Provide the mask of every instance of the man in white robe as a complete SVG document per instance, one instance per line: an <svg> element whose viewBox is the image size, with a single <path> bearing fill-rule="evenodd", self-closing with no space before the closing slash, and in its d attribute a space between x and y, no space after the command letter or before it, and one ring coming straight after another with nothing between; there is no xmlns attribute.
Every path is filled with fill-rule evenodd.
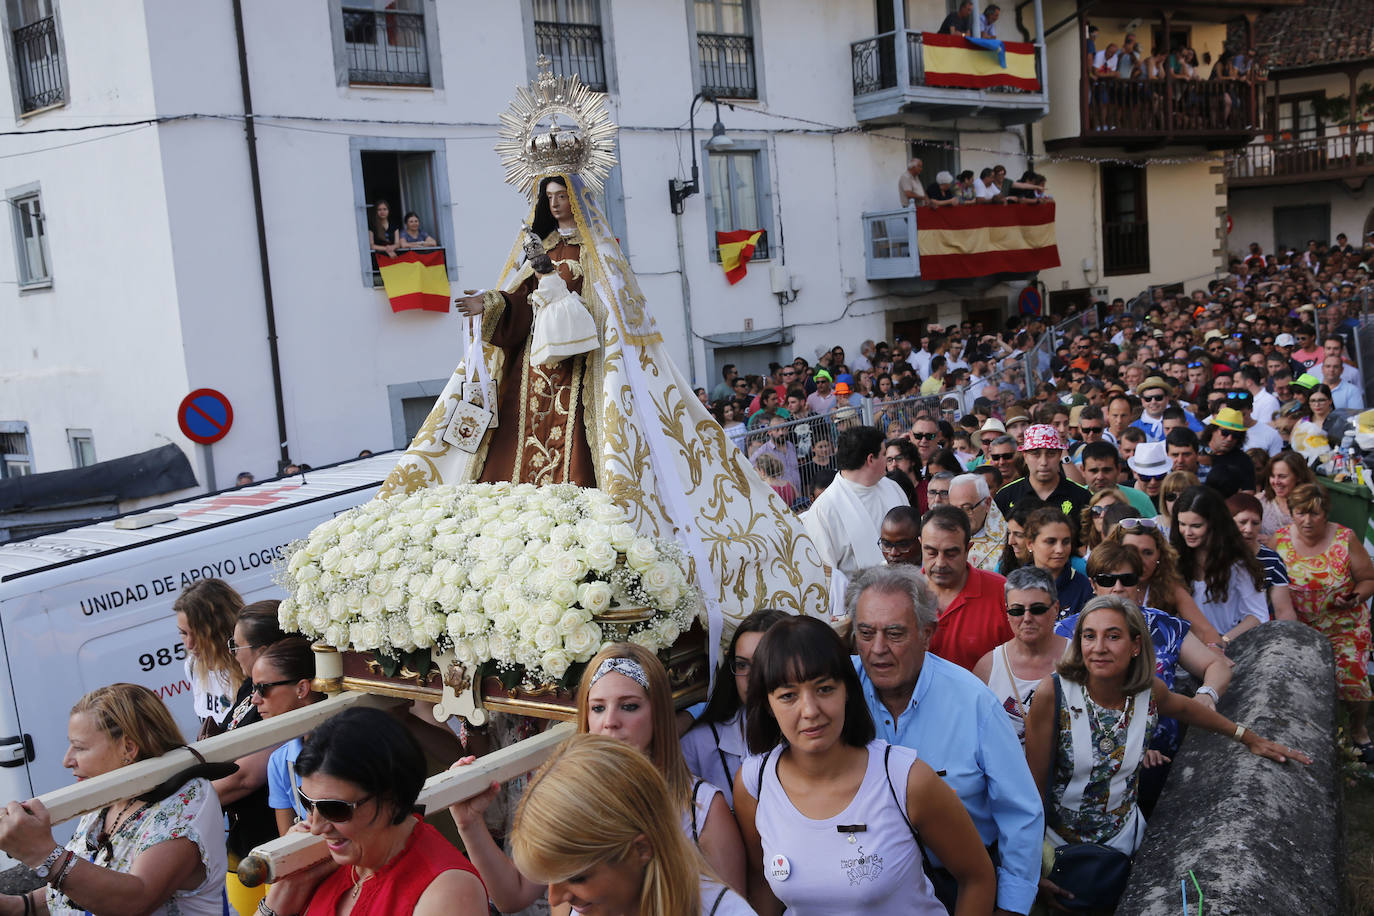
<svg viewBox="0 0 1374 916"><path fill-rule="evenodd" d="M882 521L891 508L910 505L899 484L886 478L882 433L871 427L859 427L842 431L837 444L837 465L839 470L834 482L816 501L803 517L805 527L820 553L822 561L831 570L830 593L832 619L845 617L845 592L849 579L865 568L882 564L884 559L878 543Z"/></svg>

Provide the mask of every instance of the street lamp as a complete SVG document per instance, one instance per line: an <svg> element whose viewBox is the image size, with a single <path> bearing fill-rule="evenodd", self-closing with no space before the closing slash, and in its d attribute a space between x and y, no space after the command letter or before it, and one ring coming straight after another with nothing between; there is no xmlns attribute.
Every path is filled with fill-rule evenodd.
<svg viewBox="0 0 1374 916"><path fill-rule="evenodd" d="M706 142L707 151L718 152L732 149L735 143L726 133L720 117L719 101L714 92L703 91L695 95L689 109L689 132L692 160L690 181L684 182L675 178L669 178L670 209L673 214L683 214L685 198L700 192L698 164L696 155L694 117L698 101L710 100L714 103L716 116L711 138Z"/></svg>

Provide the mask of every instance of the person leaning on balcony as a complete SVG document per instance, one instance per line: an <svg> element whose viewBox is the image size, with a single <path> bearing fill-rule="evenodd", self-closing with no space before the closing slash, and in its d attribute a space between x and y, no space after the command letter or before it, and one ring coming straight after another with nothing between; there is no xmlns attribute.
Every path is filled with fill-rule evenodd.
<svg viewBox="0 0 1374 916"><path fill-rule="evenodd" d="M980 18L980 34L983 39L996 39L995 26L1000 16L1000 7L995 4L988 4Z"/></svg>
<svg viewBox="0 0 1374 916"><path fill-rule="evenodd" d="M926 190L920 178L923 168L923 161L918 158L913 158L909 161L908 166L899 179L899 194L902 207L915 206L924 206L927 202Z"/></svg>
<svg viewBox="0 0 1374 916"><path fill-rule="evenodd" d="M941 207L959 205L961 201L957 188L954 182L954 177L950 172L941 170L936 177L936 187L930 190L928 197L929 205L936 208Z"/></svg>
<svg viewBox="0 0 1374 916"><path fill-rule="evenodd" d="M938 33L944 35L952 34L953 35L968 36L973 33L972 12L972 0L961 0L956 12L949 13L942 22Z"/></svg>
<svg viewBox="0 0 1374 916"><path fill-rule="evenodd" d="M418 215L413 211L405 213L404 222L404 227L396 236L398 249L417 248L429 248L436 247L437 243L434 238L421 228L421 223Z"/></svg>
<svg viewBox="0 0 1374 916"><path fill-rule="evenodd" d="M1000 188L995 180L993 168L983 168L973 183L976 197L979 202L993 203L1001 201Z"/></svg>
<svg viewBox="0 0 1374 916"><path fill-rule="evenodd" d="M369 224L371 250L375 253L381 253L391 256L395 255L398 239L398 229L391 219L390 203L384 199L379 199L375 202Z"/></svg>

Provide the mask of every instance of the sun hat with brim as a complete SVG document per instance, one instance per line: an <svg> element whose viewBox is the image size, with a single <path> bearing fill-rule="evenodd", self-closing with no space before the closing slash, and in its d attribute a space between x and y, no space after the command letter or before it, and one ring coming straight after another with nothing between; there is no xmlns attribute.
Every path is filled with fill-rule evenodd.
<svg viewBox="0 0 1374 916"><path fill-rule="evenodd" d="M1077 427L1080 423L1081 419L1081 415L1086 405L1076 405L1071 408L1069 418L1069 423L1070 427Z"/></svg>
<svg viewBox="0 0 1374 916"><path fill-rule="evenodd" d="M1127 462L1131 471L1139 477L1158 477L1168 473L1172 468L1172 462L1167 455L1165 441L1143 443L1138 445L1134 454Z"/></svg>
<svg viewBox="0 0 1374 916"><path fill-rule="evenodd" d="M1146 379L1136 387L1136 391L1137 395L1143 395L1147 390L1158 389L1163 390L1167 396L1172 396L1173 392L1173 387L1164 379L1158 376L1154 376Z"/></svg>
<svg viewBox="0 0 1374 916"><path fill-rule="evenodd" d="M833 376L827 371L822 369L822 370L817 371L813 377L813 380L818 381L822 379L833 382Z"/></svg>
<svg viewBox="0 0 1374 916"><path fill-rule="evenodd" d="M1064 445L1056 429L1052 426L1044 424L1036 424L1030 426L1026 431L1019 451L1023 452L1040 449L1062 449Z"/></svg>
<svg viewBox="0 0 1374 916"><path fill-rule="evenodd" d="M1318 378L1309 373L1305 372L1291 383L1291 387L1298 387L1306 390L1310 392L1316 389L1321 383Z"/></svg>
<svg viewBox="0 0 1374 916"><path fill-rule="evenodd" d="M1296 339L1290 333L1281 333L1276 337L1274 342L1276 346L1283 347L1292 347L1296 345Z"/></svg>
<svg viewBox="0 0 1374 916"><path fill-rule="evenodd" d="M1216 414L1208 419L1208 424L1219 428L1239 432L1245 432L1246 428L1243 416L1240 411L1229 407L1221 407Z"/></svg>
<svg viewBox="0 0 1374 916"><path fill-rule="evenodd" d="M1029 414L1022 408L1014 407L1007 410L1004 420L1005 425L1009 428L1013 423L1029 423L1030 419Z"/></svg>
<svg viewBox="0 0 1374 916"><path fill-rule="evenodd" d="M1204 336L1204 341L1209 341L1215 339L1219 339L1224 337L1221 331L1214 329L1206 332Z"/></svg>
<svg viewBox="0 0 1374 916"><path fill-rule="evenodd" d="M851 394L851 389L848 383L842 382L837 382L834 387L834 393L839 397L844 397Z"/></svg>
<svg viewBox="0 0 1374 916"><path fill-rule="evenodd" d="M979 434L991 432L994 432L1000 435L1006 433L1006 427L1001 421L994 418L989 418L979 429Z"/></svg>

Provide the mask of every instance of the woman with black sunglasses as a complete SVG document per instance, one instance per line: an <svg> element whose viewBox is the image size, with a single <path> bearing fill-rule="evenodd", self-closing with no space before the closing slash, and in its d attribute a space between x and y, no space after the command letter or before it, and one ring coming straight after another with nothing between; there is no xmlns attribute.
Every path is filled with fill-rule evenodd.
<svg viewBox="0 0 1374 916"><path fill-rule="evenodd" d="M329 719L309 736L295 763L302 782L295 793L308 818L294 828L325 838L331 858L307 871L275 882L258 910L259 916L337 916L389 916L400 912L428 916L485 916L488 912L486 889L469 860L413 810L426 775L425 759L417 740L391 716L377 709L351 708Z"/></svg>
<svg viewBox="0 0 1374 916"><path fill-rule="evenodd" d="M998 698L1018 737L1024 745L1025 718L1032 699L1040 680L1052 673L1067 644L1067 639L1055 633L1055 621L1059 607L1054 578L1046 571L1032 565L1014 570L1007 576L1005 587L1008 621L1014 637L984 655L974 666L973 673L986 683Z"/></svg>
<svg viewBox="0 0 1374 916"><path fill-rule="evenodd" d="M80 916L108 916L113 913L180 914L184 916L219 916L223 911L226 856L220 803L208 780L194 777L155 801L138 798L121 799L83 817L65 848L55 843L47 810L39 799L11 803L0 812L0 850L34 869L47 888L20 896L0 896L0 912L8 916ZM68 727L70 745L62 762L79 781L105 775L139 760L154 758L185 744L179 729L158 696L141 685L119 683L87 693L71 711Z"/></svg>
<svg viewBox="0 0 1374 916"><path fill-rule="evenodd" d="M274 643L263 652L254 664L252 701L262 719L267 719L307 706L324 699L324 695L313 690L314 656L309 640L303 637L293 636ZM295 791L300 782L295 773L295 764L304 746L305 736L297 737L274 749L270 749L265 771L267 790L266 806L272 814L278 835L284 835L296 822L306 820L309 814L300 803Z"/></svg>

